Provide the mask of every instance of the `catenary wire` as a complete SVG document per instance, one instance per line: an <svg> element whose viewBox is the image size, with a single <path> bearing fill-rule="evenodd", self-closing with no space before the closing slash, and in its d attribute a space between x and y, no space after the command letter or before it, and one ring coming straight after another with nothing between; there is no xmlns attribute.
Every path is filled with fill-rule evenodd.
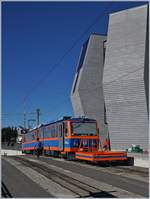
<svg viewBox="0 0 150 199"><path fill-rule="evenodd" d="M107 13L106 11L112 6L112 2L109 2L109 3L103 11L103 12L100 13L95 19L86 29L75 41L71 46L62 56L55 64L50 67L50 68L37 82L27 93L24 98L23 100L24 104L25 102L29 96L33 93L33 91L39 87L44 81L54 70L64 59L74 48L86 33Z"/></svg>
<svg viewBox="0 0 150 199"><path fill-rule="evenodd" d="M33 92L36 89L41 85L39 84L42 84L47 77L53 72L55 68L59 66L60 64L64 59L74 48L82 38L84 36L85 36L88 31L100 20L103 16L107 14L107 12L112 5L112 2L110 2L105 8L95 19L86 29L75 41L71 46L62 56L54 65L52 65L45 75L42 76L37 82L27 93L23 99L23 103L25 104L25 103L28 98ZM9 115L11 114L4 114L6 113L2 114L4 116ZM25 113L21 113L18 114L18 112L17 115L22 115ZM26 113L27 114L36 114L34 113ZM16 114L12 114L12 115L16 115ZM50 113L49 111L48 113Z"/></svg>

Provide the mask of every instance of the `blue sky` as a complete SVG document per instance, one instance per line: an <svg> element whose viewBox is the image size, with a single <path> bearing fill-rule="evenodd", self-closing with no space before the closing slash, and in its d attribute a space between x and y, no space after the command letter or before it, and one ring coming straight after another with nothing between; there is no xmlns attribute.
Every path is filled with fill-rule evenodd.
<svg viewBox="0 0 150 199"><path fill-rule="evenodd" d="M2 5L2 126L14 126L23 125L23 110L24 112L23 101L24 97L28 95L26 102L26 112L29 113L34 112L36 108L40 108L42 114L40 118L41 122L48 122L57 119L64 115L73 115L72 105L70 99L70 93L77 65L81 47L91 33L95 32L101 34L107 34L108 22L108 15L113 12L137 6L144 4L144 2L113 2L105 14L95 24L80 40L77 44L63 60L51 73L44 78L36 89L32 89L34 86L51 68L64 54L72 45L93 22L98 15L103 12L110 3L111 2L29 2L3 2ZM27 120L36 118L34 114L27 114Z"/></svg>

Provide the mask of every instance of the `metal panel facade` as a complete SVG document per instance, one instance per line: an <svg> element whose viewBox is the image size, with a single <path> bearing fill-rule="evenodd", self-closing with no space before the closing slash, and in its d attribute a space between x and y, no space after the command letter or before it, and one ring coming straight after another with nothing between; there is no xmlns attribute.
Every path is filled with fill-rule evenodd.
<svg viewBox="0 0 150 199"><path fill-rule="evenodd" d="M125 149L129 147L133 144L139 144L143 149L148 150L148 111L147 107L148 103L147 99L148 93L148 61L146 61L148 58L148 49L147 45L148 40L147 15L147 6L142 6L140 7L134 8L112 14L110 15L108 31L107 43L105 60L104 71L103 84L105 101L106 107L107 119L110 136L111 145L112 149Z"/></svg>

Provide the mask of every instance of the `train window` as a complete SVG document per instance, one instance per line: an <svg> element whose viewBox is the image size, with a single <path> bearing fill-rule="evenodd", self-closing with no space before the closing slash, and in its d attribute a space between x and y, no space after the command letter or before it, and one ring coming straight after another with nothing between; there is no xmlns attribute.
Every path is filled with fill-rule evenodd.
<svg viewBox="0 0 150 199"><path fill-rule="evenodd" d="M48 129L48 133L47 137L50 138L51 138L51 126L49 126Z"/></svg>
<svg viewBox="0 0 150 199"><path fill-rule="evenodd" d="M60 132L60 137L62 137L62 132Z"/></svg>
<svg viewBox="0 0 150 199"><path fill-rule="evenodd" d="M47 139L49 136L49 127L47 127L49 126L45 127L44 135Z"/></svg>
<svg viewBox="0 0 150 199"><path fill-rule="evenodd" d="M55 129L53 129L52 136L54 139L55 135Z"/></svg>
<svg viewBox="0 0 150 199"><path fill-rule="evenodd" d="M57 126L57 137L59 137L59 123Z"/></svg>
<svg viewBox="0 0 150 199"><path fill-rule="evenodd" d="M29 136L29 141L32 141L32 133L30 131Z"/></svg>
<svg viewBox="0 0 150 199"><path fill-rule="evenodd" d="M91 123L83 122L85 123L81 122L73 122L72 125L72 134L75 135L96 135L97 131L96 127L96 123Z"/></svg>
<svg viewBox="0 0 150 199"><path fill-rule="evenodd" d="M47 138L51 137L50 136L49 128L47 126L45 129L45 137Z"/></svg>
<svg viewBox="0 0 150 199"><path fill-rule="evenodd" d="M50 132L50 137L52 137L52 131L53 133L52 127L51 125Z"/></svg>
<svg viewBox="0 0 150 199"><path fill-rule="evenodd" d="M45 127L43 131L45 139L47 136L47 128Z"/></svg>
<svg viewBox="0 0 150 199"><path fill-rule="evenodd" d="M53 135L54 137L55 131L55 126L53 126L53 131L52 129Z"/></svg>
<svg viewBox="0 0 150 199"><path fill-rule="evenodd" d="M51 129L51 136L52 138L55 137L55 126L53 125Z"/></svg>
<svg viewBox="0 0 150 199"><path fill-rule="evenodd" d="M60 123L59 128L59 137L62 137L62 125Z"/></svg>
<svg viewBox="0 0 150 199"><path fill-rule="evenodd" d="M55 137L57 137L57 123L55 126Z"/></svg>
<svg viewBox="0 0 150 199"><path fill-rule="evenodd" d="M39 128L38 135L39 138L42 138L42 128Z"/></svg>
<svg viewBox="0 0 150 199"><path fill-rule="evenodd" d="M68 136L68 132L67 123L64 123L64 131L66 138Z"/></svg>
<svg viewBox="0 0 150 199"><path fill-rule="evenodd" d="M58 124L58 137L60 137L60 131L61 133L60 128L60 124Z"/></svg>
<svg viewBox="0 0 150 199"><path fill-rule="evenodd" d="M35 132L31 132L32 140L35 140L36 139L36 135Z"/></svg>
<svg viewBox="0 0 150 199"><path fill-rule="evenodd" d="M49 136L49 129L48 125L45 129L45 137L48 138Z"/></svg>
<svg viewBox="0 0 150 199"><path fill-rule="evenodd" d="M50 134L49 133L49 128L47 127L45 127L44 136L46 138L48 138Z"/></svg>
<svg viewBox="0 0 150 199"><path fill-rule="evenodd" d="M57 137L57 125L55 125L55 130L54 137Z"/></svg>
<svg viewBox="0 0 150 199"><path fill-rule="evenodd" d="M43 136L43 127L41 127L40 129L41 139Z"/></svg>
<svg viewBox="0 0 150 199"><path fill-rule="evenodd" d="M46 126L43 130L44 137L46 138L47 137L46 134L47 134L46 131Z"/></svg>
<svg viewBox="0 0 150 199"><path fill-rule="evenodd" d="M45 129L45 127L43 127L42 130L43 137L44 137Z"/></svg>
<svg viewBox="0 0 150 199"><path fill-rule="evenodd" d="M51 139L52 137L53 131L51 126L50 135Z"/></svg>

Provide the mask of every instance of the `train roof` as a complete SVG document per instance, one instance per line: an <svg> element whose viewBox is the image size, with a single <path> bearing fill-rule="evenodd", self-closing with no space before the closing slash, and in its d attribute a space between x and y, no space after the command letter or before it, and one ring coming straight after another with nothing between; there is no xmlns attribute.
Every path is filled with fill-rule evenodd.
<svg viewBox="0 0 150 199"><path fill-rule="evenodd" d="M86 122L91 121L95 122L97 120L84 117L81 117L73 118L69 116L69 117L66 116L61 119L47 123L48 124L41 124L37 126L32 129L29 130L30 132L34 130L36 130L36 128L40 128L44 126L49 126L47 125L54 124L60 122L67 121L65 120L74 121L84 121L84 122L88 121Z"/></svg>
<svg viewBox="0 0 150 199"><path fill-rule="evenodd" d="M93 121L93 122L97 120L93 119L92 119L84 117L73 118L71 117L65 117L59 120L55 121L42 125L43 126L47 126L51 124L56 124L54 123L62 122L67 120L72 121Z"/></svg>
<svg viewBox="0 0 150 199"><path fill-rule="evenodd" d="M72 118L69 120L76 121L74 120L87 121L97 121L95 119L87 118L80 117L78 118Z"/></svg>

